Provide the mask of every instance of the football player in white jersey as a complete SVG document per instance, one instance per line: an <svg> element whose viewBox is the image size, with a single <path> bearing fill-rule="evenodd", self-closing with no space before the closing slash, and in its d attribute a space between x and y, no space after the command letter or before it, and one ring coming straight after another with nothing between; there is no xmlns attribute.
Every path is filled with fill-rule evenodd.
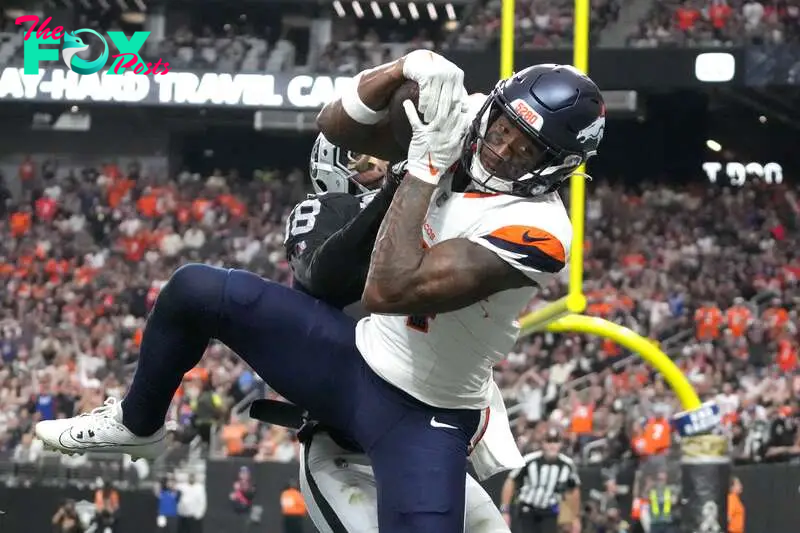
<svg viewBox="0 0 800 533"><path fill-rule="evenodd" d="M423 133L428 131L408 104L409 121L418 123L409 150L409 173L419 179L404 181L396 194L375 246L370 273L362 300L373 315L358 324L356 343L375 373L426 404L451 409L479 409L486 406L492 365L504 357L518 335L514 319L532 296L535 288L564 267L571 242L571 223L556 189L578 166L596 153L605 128L605 105L594 82L570 66L538 64L501 81L488 97L473 94L463 100L472 120L466 140L459 147L458 166L451 172L452 156ZM407 66L388 65L360 74L356 91L326 106L318 118L322 132L333 142L348 149L367 149L390 157L397 149L391 126L383 117L392 90L405 82ZM425 100L421 86L420 107ZM444 164L435 164L438 155Z"/></svg>
<svg viewBox="0 0 800 533"><path fill-rule="evenodd" d="M246 272L190 263L177 270L161 292L145 327L136 375L122 403L113 398L84 416L37 423L36 434L47 446L69 453L107 451L152 458L164 449L164 416L183 375L199 361L210 338L217 338L235 351L277 392L365 449L374 469L378 501L378 523L382 533L455 533L463 531L467 454L482 439L490 420L491 367L512 347L517 332L512 323L537 286L564 268L571 238L568 217L555 190L580 164L595 153L604 129L604 102L592 80L570 67L547 65L532 66L499 83L476 114L467 109L461 69L430 51L415 51L400 60L363 74L341 100L327 106L318 120L324 135L344 148L396 160L403 147L378 144L392 138L383 107L406 78L420 84L419 107L427 124L409 102L405 105L414 134L406 152L407 170L379 230L362 299L372 316L358 322L311 296Z"/></svg>
<svg viewBox="0 0 800 533"><path fill-rule="evenodd" d="M289 217L285 242L287 257L294 274L294 286L352 315L360 313L350 305L360 300L366 278L370 255L381 220L387 211L395 190L405 173L404 162L388 168L387 163L339 149L319 134L311 153L310 175L315 194L297 206ZM370 533L378 530L377 494L375 477L368 456L354 443L337 435L335 431L315 422L305 420L302 408L278 401L257 400L250 407L251 416L265 422L297 428L304 424L299 433L301 445L300 485L312 520L320 531L346 531L350 533ZM493 384L492 416L486 434L469 456L477 475L482 481L501 470L517 468L524 464L511 433L500 390ZM466 533L509 533L508 526L491 498L475 479L467 474L465 528ZM353 162L370 160L378 169L386 168L384 183L373 179L374 171L361 171ZM316 213L313 219L295 220L312 212ZM370 179L367 188L380 187L372 192L365 192L365 182Z"/></svg>

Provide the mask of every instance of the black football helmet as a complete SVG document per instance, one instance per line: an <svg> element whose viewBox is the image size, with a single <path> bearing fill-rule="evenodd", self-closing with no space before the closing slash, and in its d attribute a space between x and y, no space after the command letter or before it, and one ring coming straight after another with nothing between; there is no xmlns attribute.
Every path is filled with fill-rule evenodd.
<svg viewBox="0 0 800 533"><path fill-rule="evenodd" d="M583 163L596 154L604 133L605 123L605 104L601 93L593 80L570 65L542 64L529 67L498 83L475 118L468 132L461 160L461 168L477 186L483 190L525 197L535 196L554 190ZM523 164L515 164L498 155L484 137L501 114L535 144L538 153ZM493 160L501 161L492 172L486 169L479 156L483 149L491 150Z"/></svg>

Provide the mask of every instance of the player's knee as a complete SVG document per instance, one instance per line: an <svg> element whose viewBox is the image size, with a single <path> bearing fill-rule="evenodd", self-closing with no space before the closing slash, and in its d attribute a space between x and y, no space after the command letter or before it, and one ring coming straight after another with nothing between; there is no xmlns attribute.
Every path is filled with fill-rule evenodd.
<svg viewBox="0 0 800 533"><path fill-rule="evenodd" d="M217 308L221 300L228 271L223 269L201 264L188 264L181 267L174 272L158 297L158 306L162 309L181 314L186 317L193 316L205 310L212 310Z"/></svg>
<svg viewBox="0 0 800 533"><path fill-rule="evenodd" d="M264 279L254 273L242 270L231 270L226 290L229 298L236 304L243 306L249 306L253 304L263 296L271 301L276 301L274 291L269 290L279 286L278 284Z"/></svg>

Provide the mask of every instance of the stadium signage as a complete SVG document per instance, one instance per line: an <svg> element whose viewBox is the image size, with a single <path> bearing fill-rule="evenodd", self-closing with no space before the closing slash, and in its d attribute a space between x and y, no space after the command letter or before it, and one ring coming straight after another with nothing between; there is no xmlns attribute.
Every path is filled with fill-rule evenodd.
<svg viewBox="0 0 800 533"><path fill-rule="evenodd" d="M722 180L727 176L727 184L734 186L742 186L750 179L761 180L767 184L781 184L783 180L783 170L781 165L775 162L771 162L764 164L753 162L748 163L734 162L729 162L724 164L719 162L705 162L701 165L711 183L726 183ZM724 170L724 174L720 176L720 172Z"/></svg>
<svg viewBox="0 0 800 533"><path fill-rule="evenodd" d="M698 408L694 410L681 412L675 415L672 420L672 426L682 437L695 436L710 432L719 426L721 419L719 406L713 402L706 402Z"/></svg>
<svg viewBox="0 0 800 533"><path fill-rule="evenodd" d="M153 77L139 76L130 71L118 76L105 72L83 75L64 69L44 69L35 75L25 75L23 68L7 67L0 74L0 100L85 103L98 102L149 105L173 105L235 107L316 109L333 99L352 83L352 77L311 76L307 75L290 76L280 75L174 72Z"/></svg>

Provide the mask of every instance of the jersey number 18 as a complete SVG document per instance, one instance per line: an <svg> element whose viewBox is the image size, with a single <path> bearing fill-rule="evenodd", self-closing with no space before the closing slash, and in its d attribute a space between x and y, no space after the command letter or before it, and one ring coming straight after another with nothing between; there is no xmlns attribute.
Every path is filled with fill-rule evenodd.
<svg viewBox="0 0 800 533"><path fill-rule="evenodd" d="M284 244L292 237L305 234L313 230L316 221L316 217L320 214L321 206L319 199L312 198L304 201L297 205L290 214L287 220Z"/></svg>

